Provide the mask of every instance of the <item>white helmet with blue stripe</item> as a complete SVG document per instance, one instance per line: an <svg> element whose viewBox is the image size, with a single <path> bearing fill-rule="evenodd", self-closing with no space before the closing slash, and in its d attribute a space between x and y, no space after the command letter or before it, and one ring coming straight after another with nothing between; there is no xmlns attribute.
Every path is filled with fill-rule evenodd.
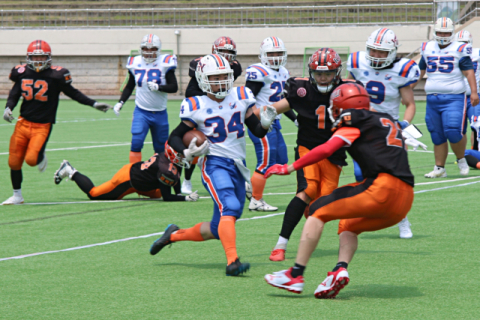
<svg viewBox="0 0 480 320"><path fill-rule="evenodd" d="M158 36L157 36L153 34L148 34L143 37L141 42L140 49L140 53L142 57L147 64L149 63L153 63L160 56L161 46L161 42ZM148 51L144 50L146 49L150 49ZM157 49L152 51L151 49Z"/></svg>
<svg viewBox="0 0 480 320"><path fill-rule="evenodd" d="M230 66L230 64L224 57L217 54L210 54L205 56L198 62L195 74L200 88L203 92L212 94L218 99L223 99L229 94L233 86L234 79L233 75L233 71ZM211 88L215 85L215 91ZM227 75L225 77L221 75Z"/></svg>
<svg viewBox="0 0 480 320"><path fill-rule="evenodd" d="M444 18L438 18L435 23L434 26L433 39L440 45L447 45L453 41L454 37L454 32L455 28L451 19L446 17L442 17ZM448 33L452 34L449 36L443 37L437 36L437 32Z"/></svg>
<svg viewBox="0 0 480 320"><path fill-rule="evenodd" d="M282 66L283 68L287 62L287 51L283 41L277 37L269 37L264 39L260 47L260 53L259 57L262 64L270 68L277 70ZM269 56L269 53L279 53L284 53L278 56Z"/></svg>

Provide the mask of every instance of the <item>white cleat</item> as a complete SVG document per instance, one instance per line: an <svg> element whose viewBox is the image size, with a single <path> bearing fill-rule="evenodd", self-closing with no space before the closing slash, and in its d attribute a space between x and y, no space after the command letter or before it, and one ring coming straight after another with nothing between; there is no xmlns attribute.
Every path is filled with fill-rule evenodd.
<svg viewBox="0 0 480 320"><path fill-rule="evenodd" d="M14 195L12 196L2 203L2 205L16 205L23 204L24 202L24 198L21 196L16 196Z"/></svg>
<svg viewBox="0 0 480 320"><path fill-rule="evenodd" d="M424 177L427 178L442 178L447 177L446 169L438 167L435 164L434 169L434 170L429 173L425 174Z"/></svg>
<svg viewBox="0 0 480 320"><path fill-rule="evenodd" d="M187 180L185 179L182 184L181 189L181 193L186 194L191 194L192 192L192 185L190 180Z"/></svg>
<svg viewBox="0 0 480 320"><path fill-rule="evenodd" d="M253 188L252 190L252 185L250 183L246 182L245 181L246 197L250 202L252 198Z"/></svg>
<svg viewBox="0 0 480 320"><path fill-rule="evenodd" d="M465 176L469 174L469 171L470 169L467 163L465 158L459 159L457 163L460 170L460 175L461 175Z"/></svg>
<svg viewBox="0 0 480 320"><path fill-rule="evenodd" d="M276 207L274 207L266 203L263 199L257 200L256 199L252 197L249 206L249 210L252 211L261 211L265 212L272 211L276 211L279 209Z"/></svg>
<svg viewBox="0 0 480 320"><path fill-rule="evenodd" d="M77 170L73 168L67 160L63 160L59 168L55 173L54 176L54 180L55 184L59 185L61 181L66 178L71 179L73 175L77 172Z"/></svg>
<svg viewBox="0 0 480 320"><path fill-rule="evenodd" d="M347 271L345 268L341 268L334 272L328 272L327 277L317 288L314 293L315 297L319 299L332 299L336 297L340 290L344 288L349 282L349 276Z"/></svg>
<svg viewBox="0 0 480 320"><path fill-rule="evenodd" d="M299 294L302 293L304 285L304 276L299 276L294 279L291 275L292 268L288 269L277 272L270 274L265 275L264 278L268 284L281 289L287 290L291 292Z"/></svg>
<svg viewBox="0 0 480 320"><path fill-rule="evenodd" d="M410 227L411 225L408 220L408 218L404 218L401 222L398 223L398 225L400 233L400 238L405 239L409 239L413 237L413 234Z"/></svg>
<svg viewBox="0 0 480 320"><path fill-rule="evenodd" d="M37 165L37 169L38 167L39 172L43 173L46 169L47 168L48 160L46 156L45 151L43 155L44 156L42 161Z"/></svg>

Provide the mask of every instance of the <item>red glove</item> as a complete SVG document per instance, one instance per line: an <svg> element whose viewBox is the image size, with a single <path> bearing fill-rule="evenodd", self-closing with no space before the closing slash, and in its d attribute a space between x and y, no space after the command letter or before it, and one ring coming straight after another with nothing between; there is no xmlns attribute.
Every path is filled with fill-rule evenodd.
<svg viewBox="0 0 480 320"><path fill-rule="evenodd" d="M268 169L264 175L265 178L268 178L273 175L287 175L291 174L288 172L288 164L281 165L279 164L275 164Z"/></svg>

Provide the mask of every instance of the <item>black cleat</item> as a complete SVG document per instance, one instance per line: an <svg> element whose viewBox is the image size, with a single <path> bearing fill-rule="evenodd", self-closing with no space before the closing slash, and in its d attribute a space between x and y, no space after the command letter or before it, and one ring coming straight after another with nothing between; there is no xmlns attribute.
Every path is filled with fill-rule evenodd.
<svg viewBox="0 0 480 320"><path fill-rule="evenodd" d="M237 258L235 262L232 263L226 267L226 275L229 276L237 276L241 274L246 273L250 268L250 264L248 263L241 263L239 259Z"/></svg>
<svg viewBox="0 0 480 320"><path fill-rule="evenodd" d="M150 249L150 253L151 255L155 255L156 254L166 246L172 243L173 243L170 239L171 234L176 231L180 229L179 228L178 226L174 224L169 224L165 230L163 235L153 243Z"/></svg>

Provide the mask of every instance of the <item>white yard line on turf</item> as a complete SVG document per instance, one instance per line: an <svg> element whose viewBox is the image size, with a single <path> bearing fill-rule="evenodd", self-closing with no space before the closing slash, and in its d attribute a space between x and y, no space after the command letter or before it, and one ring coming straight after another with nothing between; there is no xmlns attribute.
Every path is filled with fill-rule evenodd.
<svg viewBox="0 0 480 320"><path fill-rule="evenodd" d="M129 141L128 143L124 143L112 144L104 145L88 146L70 147L66 148L46 149L46 152L59 151L73 150L88 149L99 148L110 147L127 146L131 144ZM2 152L4 153L0 153L0 155L7 155L10 153L8 152ZM152 142L146 142L143 144L152 144Z"/></svg>
<svg viewBox="0 0 480 320"><path fill-rule="evenodd" d="M65 249L48 251L34 253L4 258L0 258L0 261L3 261L19 259L36 256L54 253L64 252L71 251L105 245L132 240L151 237L161 235L164 233L162 232L126 238L88 245L74 247ZM446 189L466 186L478 183L480 183L480 181L475 181L467 183L458 185L432 189L417 191L416 190L415 194L421 193L432 192ZM286 212L280 212L282 213L267 214L267 215L251 217L252 218L242 218L237 221L245 221L254 220L273 217L282 215Z"/></svg>
<svg viewBox="0 0 480 320"><path fill-rule="evenodd" d="M65 123L82 123L86 122L105 121L113 121L122 120L119 118L106 118L104 119L84 119L72 120L60 121L56 121L56 124ZM16 120L15 122L7 124L0 124L0 126L15 126L16 124ZM128 120L131 120L131 118L128 118Z"/></svg>

